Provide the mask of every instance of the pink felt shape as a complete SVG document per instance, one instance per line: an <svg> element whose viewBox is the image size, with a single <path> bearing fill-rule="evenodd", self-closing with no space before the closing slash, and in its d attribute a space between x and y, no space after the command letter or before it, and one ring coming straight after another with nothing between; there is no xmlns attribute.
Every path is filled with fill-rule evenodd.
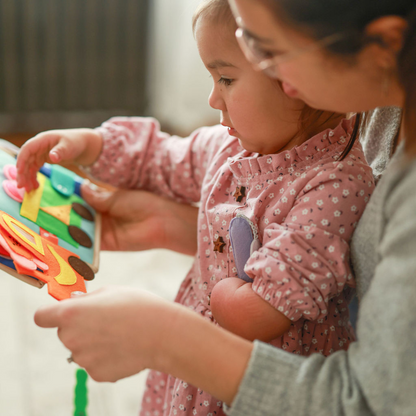
<svg viewBox="0 0 416 416"><path fill-rule="evenodd" d="M13 165L7 164L9 165L5 165L3 169L3 172L6 178L10 180L16 180L17 176L17 169L15 165Z"/></svg>
<svg viewBox="0 0 416 416"><path fill-rule="evenodd" d="M13 251L9 246L3 236L0 233L0 245L4 250L8 252L9 255L15 263L24 268L30 270L36 270L37 268L36 264L32 261L14 252Z"/></svg>
<svg viewBox="0 0 416 416"><path fill-rule="evenodd" d="M36 258L33 258L33 262L37 265L38 268L44 271L45 271L49 270L49 266L45 263L41 261Z"/></svg>
<svg viewBox="0 0 416 416"><path fill-rule="evenodd" d="M12 180L7 180L3 181L3 188L7 195L11 198L19 203L23 202L23 197L25 192L24 188L18 188L17 185L16 181Z"/></svg>

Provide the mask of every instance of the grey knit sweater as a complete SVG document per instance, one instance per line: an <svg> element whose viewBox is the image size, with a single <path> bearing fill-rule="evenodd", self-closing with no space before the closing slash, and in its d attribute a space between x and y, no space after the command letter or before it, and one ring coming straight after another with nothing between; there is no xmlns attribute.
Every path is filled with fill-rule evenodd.
<svg viewBox="0 0 416 416"><path fill-rule="evenodd" d="M235 400L227 411L230 416L245 415L249 416L286 415L292 416L315 415L319 416L346 415L350 416L371 415L416 415L416 161L407 162L404 156L403 147L400 146L377 186L354 235L352 249L353 264L356 274L360 304L357 331L359 341L352 344L347 352L340 351L326 358L317 353L307 358L292 355L263 343L256 342L249 364ZM388 111L382 118L384 126L376 123L380 135L375 143L382 143L382 151L378 153L370 143L378 135L366 137L365 146L369 152L369 159L382 170L392 148L391 142L397 131L397 109L375 111L373 117L381 116L381 111Z"/></svg>

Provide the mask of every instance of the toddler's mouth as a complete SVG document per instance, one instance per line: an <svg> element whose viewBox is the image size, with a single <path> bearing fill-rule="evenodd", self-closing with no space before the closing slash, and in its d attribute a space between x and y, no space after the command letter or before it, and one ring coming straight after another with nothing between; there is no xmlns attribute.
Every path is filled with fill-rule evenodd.
<svg viewBox="0 0 416 416"><path fill-rule="evenodd" d="M224 123L221 123L222 126L223 124L223 126L228 128L228 132L230 136L237 137L238 133L237 130L232 127L231 127Z"/></svg>

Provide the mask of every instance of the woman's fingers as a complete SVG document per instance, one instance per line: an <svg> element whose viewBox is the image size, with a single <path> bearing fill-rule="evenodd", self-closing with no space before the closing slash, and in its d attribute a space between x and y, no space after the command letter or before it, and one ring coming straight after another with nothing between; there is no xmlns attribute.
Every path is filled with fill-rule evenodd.
<svg viewBox="0 0 416 416"><path fill-rule="evenodd" d="M81 188L81 194L85 201L93 208L97 211L104 213L109 212L111 208L114 203L116 197L115 192L104 189L99 187L87 180L83 184Z"/></svg>
<svg viewBox="0 0 416 416"><path fill-rule="evenodd" d="M62 304L60 303L55 305L42 307L36 311L34 318L35 324L43 328L50 328L59 327L61 322L61 312Z"/></svg>

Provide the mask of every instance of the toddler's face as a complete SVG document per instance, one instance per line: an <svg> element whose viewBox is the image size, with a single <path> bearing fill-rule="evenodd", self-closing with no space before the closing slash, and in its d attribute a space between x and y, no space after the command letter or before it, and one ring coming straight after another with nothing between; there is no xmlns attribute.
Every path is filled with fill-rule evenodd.
<svg viewBox="0 0 416 416"><path fill-rule="evenodd" d="M209 100L210 106L221 111L221 124L228 127L230 135L237 137L244 148L249 151L264 154L270 154L289 149L301 143L300 136L295 137L299 130L299 118L304 105L302 101L287 97L276 82L270 79L263 74L252 69L251 64L246 60L235 39L233 29L223 24L209 22L209 19L200 18L196 27L196 37L198 49L202 60L212 76L214 84Z"/></svg>

